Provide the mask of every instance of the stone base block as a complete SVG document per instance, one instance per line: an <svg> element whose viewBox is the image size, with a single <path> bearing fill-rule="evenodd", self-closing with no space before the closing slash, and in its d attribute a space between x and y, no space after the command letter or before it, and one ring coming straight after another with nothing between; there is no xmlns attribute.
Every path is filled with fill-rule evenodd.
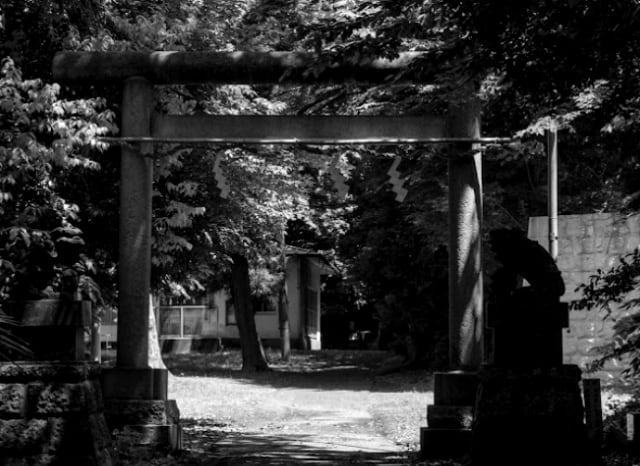
<svg viewBox="0 0 640 466"><path fill-rule="evenodd" d="M119 464L119 460L108 450L102 450L97 461L95 457L89 456L82 457L77 455L64 457L46 454L11 456L3 457L1 464L5 466L81 466L94 465L98 464L104 466L114 466Z"/></svg>
<svg viewBox="0 0 640 466"><path fill-rule="evenodd" d="M421 428L420 436L421 450L421 459L451 458L455 458L469 455L471 450L472 433L471 429L446 429L428 427L426 428Z"/></svg>
<svg viewBox="0 0 640 466"><path fill-rule="evenodd" d="M168 369L138 368L118 368L104 369L101 377L103 395L105 399L137 400L167 400Z"/></svg>
<svg viewBox="0 0 640 466"><path fill-rule="evenodd" d="M421 457L426 458L454 458L470 454L472 436L471 427L473 420L473 412L478 384L477 372L453 371L451 372L439 372L434 374L434 404L427 407L427 420L428 428L421 428Z"/></svg>
<svg viewBox="0 0 640 466"><path fill-rule="evenodd" d="M142 447L147 446L155 448L165 448L169 450L176 450L181 449L182 441L182 431L179 422L180 414L175 400L107 400L105 402L105 417L109 427L116 437L117 444Z"/></svg>
<svg viewBox="0 0 640 466"><path fill-rule="evenodd" d="M476 372L456 371L451 372L436 372L434 375L434 405L461 406L474 406L478 384L478 377Z"/></svg>
<svg viewBox="0 0 640 466"><path fill-rule="evenodd" d="M7 418L15 417L20 418L26 416L27 406L27 384L11 383L0 383L0 416Z"/></svg>
<svg viewBox="0 0 640 466"><path fill-rule="evenodd" d="M83 363L40 363L31 362L0 364L0 465L30 466L34 465L82 465L111 466L118 463L118 454L113 448L112 440L104 416L100 385L98 381L99 367Z"/></svg>
<svg viewBox="0 0 640 466"><path fill-rule="evenodd" d="M473 436L472 457L474 465L499 464L537 465L544 464L582 465L587 463L586 430L583 419L584 412L579 384L580 380L580 371L577 366L561 366L553 368L529 370L484 366L480 372L480 387L473 426Z"/></svg>
<svg viewBox="0 0 640 466"><path fill-rule="evenodd" d="M187 354L191 352L194 345L194 339L190 338L174 338L172 339L166 339L162 341L162 345L161 349L163 354Z"/></svg>
<svg viewBox="0 0 640 466"><path fill-rule="evenodd" d="M127 425L144 425L151 424L155 425L174 424L179 424L179 412L175 400L105 400L105 415L108 425L116 429L120 428Z"/></svg>
<svg viewBox="0 0 640 466"><path fill-rule="evenodd" d="M128 448L138 446L158 448L164 448L174 451L181 450L183 439L181 426L177 424L168 424L160 425L154 424L152 425L128 425L116 433L116 441L119 447L124 448Z"/></svg>
<svg viewBox="0 0 640 466"><path fill-rule="evenodd" d="M456 406L430 405L427 408L427 424L429 428L448 429L470 429L473 421L473 406Z"/></svg>
<svg viewBox="0 0 640 466"><path fill-rule="evenodd" d="M54 361L41 362L25 361L15 361L13 362L0 364L0 382L4 383L15 382L21 383L30 382L63 382L68 383L95 379L99 377L101 370L100 366L94 363Z"/></svg>

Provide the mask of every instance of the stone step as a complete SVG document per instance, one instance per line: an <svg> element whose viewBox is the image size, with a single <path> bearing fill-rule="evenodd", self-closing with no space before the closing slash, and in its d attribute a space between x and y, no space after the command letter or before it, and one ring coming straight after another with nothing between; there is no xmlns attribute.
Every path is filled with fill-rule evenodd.
<svg viewBox="0 0 640 466"><path fill-rule="evenodd" d="M118 446L123 449L127 449L131 447L146 447L165 448L172 451L177 451L182 449L183 445L183 432L180 424L143 424L141 425L128 425L117 431L115 435L115 439Z"/></svg>
<svg viewBox="0 0 640 466"><path fill-rule="evenodd" d="M113 447L111 436L102 411L103 407L97 367L81 363L38 362L0 364L0 464L17 466L44 465L86 465L111 466L118 463L118 453Z"/></svg>
<svg viewBox="0 0 640 466"><path fill-rule="evenodd" d="M461 406L474 406L479 379L476 372L471 372L457 371L455 372L436 372L434 375L434 405Z"/></svg>
<svg viewBox="0 0 640 466"><path fill-rule="evenodd" d="M456 406L434 405L427 405L427 425L431 428L442 428L446 429L471 428L473 420L473 406Z"/></svg>
<svg viewBox="0 0 640 466"><path fill-rule="evenodd" d="M105 417L111 429L118 429L125 425L166 424L179 424L179 411L175 400L105 400Z"/></svg>
<svg viewBox="0 0 640 466"><path fill-rule="evenodd" d="M472 434L471 429L451 429L426 427L421 429L420 435L421 449L421 458L425 459L448 458L446 459L457 458L471 454Z"/></svg>

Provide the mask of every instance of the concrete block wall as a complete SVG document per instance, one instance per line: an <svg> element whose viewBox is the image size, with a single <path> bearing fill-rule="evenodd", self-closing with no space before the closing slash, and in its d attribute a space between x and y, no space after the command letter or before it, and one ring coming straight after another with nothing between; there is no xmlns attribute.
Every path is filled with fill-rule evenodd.
<svg viewBox="0 0 640 466"><path fill-rule="evenodd" d="M558 223L559 240L558 245L558 266L562 273L567 290L561 300L568 302L579 298L581 294L575 290L581 283L588 283L589 279L598 269L607 270L619 263L619 258L640 246L640 215L628 216L611 213L601 213L584 215L569 215L559 216ZM570 327L564 330L563 339L564 362L568 364L576 364L583 368L597 357L597 347L609 342L613 333L614 320L610 318L603 321L605 311L579 311L571 310L570 315ZM529 229L528 236L548 249L548 217L532 217L529 221ZM605 366L602 371L592 374L606 381L615 381L624 367L619 361L612 361ZM625 312L615 307L612 318L622 316Z"/></svg>

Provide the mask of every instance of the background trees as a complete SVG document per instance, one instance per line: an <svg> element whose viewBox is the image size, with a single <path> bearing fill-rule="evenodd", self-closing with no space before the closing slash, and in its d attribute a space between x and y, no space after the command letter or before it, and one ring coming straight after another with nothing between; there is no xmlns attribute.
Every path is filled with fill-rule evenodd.
<svg viewBox="0 0 640 466"><path fill-rule="evenodd" d="M313 23L302 28L308 45L337 53L343 60L355 60L363 56L394 56L398 51L410 49L427 51L426 58L415 67L432 76L438 91L453 100L464 86L473 82L483 103L483 133L490 135L515 135L522 139L509 146L486 148L484 158L485 198L485 230L505 225L526 228L528 216L546 214L546 176L544 147L539 138L552 123L560 128L561 157L560 161L561 213L585 213L597 211L635 209L638 201L637 85L639 8L636 2L570 1L560 3L535 0L515 3L499 1L419 2L410 0L397 2L373 0L359 3L357 9L344 2L338 20ZM611 298L602 281L601 298ZM611 277L621 278L620 271L613 270ZM380 266L380 279L386 269Z"/></svg>
<svg viewBox="0 0 640 466"><path fill-rule="evenodd" d="M40 80L24 80L11 59L4 59L0 79L0 92L2 96L0 138L0 160L2 171L0 198L0 212L4 221L0 234L1 256L0 297L4 299L31 298L42 296L46 288L55 284L63 267L76 267L80 273L91 268L91 262L79 251L83 243L82 232L76 225L78 218L78 206L62 196L60 187L73 172L98 169L98 164L82 151L90 146L100 149L94 138L112 129L113 113L107 110L101 111L105 104L103 99L64 101L58 100L59 86L43 84Z"/></svg>
<svg viewBox="0 0 640 466"><path fill-rule="evenodd" d="M92 277L94 266L92 260L81 252L84 242L82 230L77 227L79 207L66 197L60 187L69 179L81 172L96 170L99 165L87 155L90 149L99 150L105 147L95 142L95 136L107 133L112 127L113 113L104 109L104 99L90 99L61 101L58 97L60 86L44 84L39 79L25 80L11 59L2 60L0 72L0 192L0 215L3 221L0 230L0 304L6 300L35 299L51 294L55 288L60 286L63 272L70 269L75 271L80 289L85 295L97 300L101 299L99 289ZM24 349L3 326L13 323L4 314L0 322L0 344L9 350Z"/></svg>
<svg viewBox="0 0 640 466"><path fill-rule="evenodd" d="M454 1L378 0L331 2L300 1L150 2L74 2L51 0L44 2L4 2L0 52L13 58L26 76L48 78L52 54L61 49L92 50L313 50L320 54L310 74L339 61L355 62L370 56L394 57L399 51L419 50L427 53L414 69L433 77L433 85L409 87L392 83L365 89L354 86L325 87L171 86L159 91L160 110L182 113L410 114L445 111L447 102L459 98L463 87L473 84L483 104L483 134L500 136L515 135L521 139L512 145L485 148L485 230L503 226L526 228L528 216L545 214L546 165L540 135L554 122L561 130L561 214L636 208L639 201L638 120L639 15L637 1L572 0L560 3L540 0L513 3L499 0ZM380 342L397 342L404 353L425 355L435 365L443 333L446 296L442 291L446 196L446 147L426 149L302 148L273 147L208 150L165 146L157 160L154 205L154 288L182 297L229 281L233 264L246 261L250 269L266 271L273 277L281 273L280 259L282 230L292 244L325 250L345 271L346 282L332 291L335 307L365 310L381 324ZM117 115L120 97L118 88L63 89L62 98L104 96L106 101L78 100L81 110L51 97L53 89L31 83L17 91L16 84L6 84L1 107L10 114L16 91L71 112L80 111L94 133L64 137L63 165L15 165L16 176L55 180L36 193L22 188L21 196L50 213L46 230L50 237L25 243L19 230L9 233L2 259L28 271L30 254L38 250L52 285L63 258L50 256L53 248L74 246L76 256L84 255L86 271L93 267L104 296L113 300L116 248L113 226L118 207L112 187L117 185L118 162L112 150L80 152L76 149L100 128L113 128L96 104L105 104ZM409 195L401 204L395 200L387 182L387 169L398 154L404 158L400 167ZM338 195L329 169L334 159L350 190L346 199ZM216 158L232 189L226 198L212 178ZM22 112L34 128L42 118L63 119L69 117L56 114L45 117L29 107ZM36 130L32 139L44 146L35 152L56 154L52 136L42 139ZM18 218L18 207L6 207L2 218ZM5 181L2 190L11 193L24 184ZM21 286L13 277L4 286ZM16 273L4 268L4 278Z"/></svg>

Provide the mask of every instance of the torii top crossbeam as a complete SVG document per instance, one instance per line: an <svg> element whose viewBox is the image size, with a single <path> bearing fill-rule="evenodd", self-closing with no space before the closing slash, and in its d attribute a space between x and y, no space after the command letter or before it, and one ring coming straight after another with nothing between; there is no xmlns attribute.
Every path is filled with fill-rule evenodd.
<svg viewBox="0 0 640 466"><path fill-rule="evenodd" d="M312 69L319 59L316 54L301 52L190 52L61 52L56 55L53 62L53 75L55 80L64 81L69 83L87 81L97 82L120 81L133 76L144 77L154 84L186 84L207 82L217 84L273 84L282 83L315 84L352 81L367 84L383 83L391 81L395 83L431 83L435 72L428 72L423 68L419 69L410 66L426 56L422 52L412 52L402 53L393 60L382 59L362 60L357 64L342 63L329 65L316 73Z"/></svg>
<svg viewBox="0 0 640 466"><path fill-rule="evenodd" d="M362 60L357 64L330 64L316 73L312 69L319 59L315 54L300 52L164 52L63 52L56 55L53 64L54 79L68 83L81 82L95 82L102 83L123 81L132 77L143 78L155 85L200 83L229 84L318 84L336 82L355 82L363 84L418 84L431 82L434 73L426 71L423 65L426 54L419 52L406 52L393 59ZM247 144L286 143L341 144L427 144L447 142L465 142L498 143L508 141L508 138L476 138L472 140L449 132L445 120L439 117L430 116L365 116L350 117L326 116L209 116L154 118L155 122L171 120L171 124L154 125L153 138L106 138L113 142L161 142L212 143L233 142Z"/></svg>

